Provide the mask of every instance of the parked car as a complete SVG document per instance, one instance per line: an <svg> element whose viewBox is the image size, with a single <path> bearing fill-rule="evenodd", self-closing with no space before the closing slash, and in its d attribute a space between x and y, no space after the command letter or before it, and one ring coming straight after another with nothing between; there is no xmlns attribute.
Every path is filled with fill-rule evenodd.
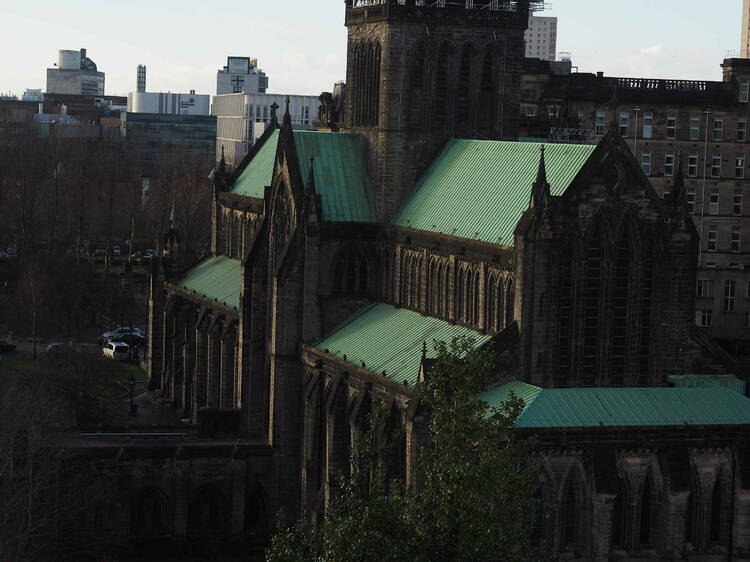
<svg viewBox="0 0 750 562"><path fill-rule="evenodd" d="M103 333L98 340L99 345L102 346L107 342L112 341L127 341L126 338L132 335L145 339L145 334L139 328L121 327L114 330Z"/></svg>
<svg viewBox="0 0 750 562"><path fill-rule="evenodd" d="M122 342L128 344L132 349L142 347L145 345L146 341L145 337L135 333L129 334L121 334L105 340L107 342Z"/></svg>
<svg viewBox="0 0 750 562"><path fill-rule="evenodd" d="M16 345L5 342L0 342L0 354L4 354L12 352L16 349Z"/></svg>
<svg viewBox="0 0 750 562"><path fill-rule="evenodd" d="M55 343L50 343L45 347L44 352L47 354L60 352L67 351L75 351L74 347L69 344L60 342L53 342Z"/></svg>
<svg viewBox="0 0 750 562"><path fill-rule="evenodd" d="M102 352L105 357L118 361L128 361L130 358L130 348L127 343L122 342L110 341L105 344Z"/></svg>

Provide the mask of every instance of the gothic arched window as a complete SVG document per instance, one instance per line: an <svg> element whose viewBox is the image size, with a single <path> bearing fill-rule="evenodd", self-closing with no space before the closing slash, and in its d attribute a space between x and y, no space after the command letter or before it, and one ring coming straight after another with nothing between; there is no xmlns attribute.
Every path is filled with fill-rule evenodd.
<svg viewBox="0 0 750 562"><path fill-rule="evenodd" d="M572 358L573 302L573 255L570 244L565 244L566 250L562 254L560 260L560 273L558 291L558 306L557 310L558 322L558 346L557 369L555 386L564 387L569 385L572 367Z"/></svg>
<svg viewBox="0 0 750 562"><path fill-rule="evenodd" d="M630 288L632 252L629 234L626 229L620 236L615 249L613 274L611 289L611 308L612 322L611 327L610 370L610 385L615 386L622 386L626 384L626 363L628 352L628 317Z"/></svg>
<svg viewBox="0 0 750 562"><path fill-rule="evenodd" d="M471 77L475 54L474 48L471 44L467 44L463 48L459 65L456 89L455 129L471 129L472 127L470 120L470 95L472 91L471 84Z"/></svg>
<svg viewBox="0 0 750 562"><path fill-rule="evenodd" d="M651 531L653 522L652 518L653 508L653 502L654 496L653 491L654 481L652 472L650 469L642 486L640 501L640 523L639 542L642 547L648 547L652 541L652 536Z"/></svg>
<svg viewBox="0 0 750 562"><path fill-rule="evenodd" d="M578 476L571 474L569 477L564 490L562 507L560 511L561 521L560 527L561 531L561 545L564 550L574 551L580 542L582 526L583 510L583 487Z"/></svg>
<svg viewBox="0 0 750 562"><path fill-rule="evenodd" d="M453 75L454 53L450 45L446 44L441 46L437 60L436 68L432 110L432 125L443 130L449 118L448 111L451 89L451 76Z"/></svg>
<svg viewBox="0 0 750 562"><path fill-rule="evenodd" d="M651 344L654 307L653 299L655 279L655 267L654 248L650 245L644 253L642 266L641 285L639 293L640 303L640 337L638 369L638 385L647 386L651 381Z"/></svg>
<svg viewBox="0 0 750 562"><path fill-rule="evenodd" d="M709 518L710 523L709 532L710 545L723 545L723 520L722 513L725 499L723 494L724 474L723 469L720 469L715 478L712 491Z"/></svg>
<svg viewBox="0 0 750 562"><path fill-rule="evenodd" d="M599 370L600 344L600 324L603 250L601 230L597 228L591 238L584 269L583 292L582 296L583 302L582 310L583 314L583 356L581 362L581 374L583 386L596 386Z"/></svg>
<svg viewBox="0 0 750 562"><path fill-rule="evenodd" d="M353 110L354 124L362 126L374 126L378 124L379 116L380 71L382 50L379 41L363 43L357 43L353 49L353 70L354 74L353 85Z"/></svg>
<svg viewBox="0 0 750 562"><path fill-rule="evenodd" d="M196 494L190 505L188 526L190 535L193 536L219 538L226 533L226 506L223 495L220 490L213 486L204 486Z"/></svg>
<svg viewBox="0 0 750 562"><path fill-rule="evenodd" d="M167 533L171 528L170 512L167 498L161 490L152 486L144 489L134 497L131 506L131 529L134 534L146 534L150 535Z"/></svg>
<svg viewBox="0 0 750 562"><path fill-rule="evenodd" d="M485 51L482 61L480 80L479 97L479 116L478 120L480 127L494 137L494 134L498 115L499 97L499 58L494 48L491 47Z"/></svg>
<svg viewBox="0 0 750 562"><path fill-rule="evenodd" d="M457 276L456 294L455 315L457 319L462 320L465 318L465 278L466 272L463 268L459 268Z"/></svg>
<svg viewBox="0 0 750 562"><path fill-rule="evenodd" d="M496 286L496 279L494 274L489 274L487 281L487 286L485 294L487 295L486 302L486 308L485 312L487 329L492 330L496 330L497 326L495 322L495 312L497 307L496 292L495 290Z"/></svg>
<svg viewBox="0 0 750 562"><path fill-rule="evenodd" d="M514 291L515 291L513 278L509 277L506 282L505 299L505 325L506 327L513 323L515 319L515 296Z"/></svg>
<svg viewBox="0 0 750 562"><path fill-rule="evenodd" d="M422 42L414 48L410 90L410 122L412 126L420 127L425 125L428 104L429 86L429 60L426 48Z"/></svg>

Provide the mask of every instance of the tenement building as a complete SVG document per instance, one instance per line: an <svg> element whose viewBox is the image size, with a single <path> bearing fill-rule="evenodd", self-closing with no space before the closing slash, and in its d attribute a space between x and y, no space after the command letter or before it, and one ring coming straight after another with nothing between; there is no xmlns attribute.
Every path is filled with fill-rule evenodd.
<svg viewBox="0 0 750 562"><path fill-rule="evenodd" d="M346 6L348 54L345 118L336 132L294 131L288 106L280 124L272 112L270 126L231 174L221 165L215 177L211 256L195 265L182 262L177 230L167 234L165 257L155 262L150 298L149 363L151 386L162 390L164 414L183 424L186 443L154 449L124 446L117 456L130 472L130 534L143 540L190 541L212 531L229 541L261 541L277 509L318 519L325 513L338 475L347 472L353 438L363 428L374 400L386 404L396 451L386 462L393 485L415 485L415 453L425 442L427 414L420 404L420 383L430 375L431 341L468 335L497 355L484 398L494 405L514 392L527 403L515 430L535 435L536 448L529 460L539 468L540 517L536 535L560 560L728 560L750 560L750 403L745 395L746 369L693 324L699 233L690 215L689 185L676 167L668 200L661 196L616 128L605 131L596 145L519 143L522 65L529 1L429 2L410 0L349 0Z"/></svg>
<svg viewBox="0 0 750 562"><path fill-rule="evenodd" d="M625 140L659 195L666 199L672 197L679 167L685 177L687 206L700 238L695 323L715 337L732 342L750 341L750 227L748 147L748 125L750 85L750 59L726 59L723 64L724 80L720 82L609 77L585 73L555 74L547 62L527 60L522 81L521 136L548 139L554 142L598 143L613 126Z"/></svg>

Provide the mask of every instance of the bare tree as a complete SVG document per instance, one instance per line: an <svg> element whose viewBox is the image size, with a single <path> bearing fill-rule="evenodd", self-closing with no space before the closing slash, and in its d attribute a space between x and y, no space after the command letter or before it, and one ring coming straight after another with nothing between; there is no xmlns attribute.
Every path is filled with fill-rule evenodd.
<svg viewBox="0 0 750 562"><path fill-rule="evenodd" d="M41 262L34 260L26 263L16 292L16 300L18 311L24 314L27 325L30 330L33 346L33 358L37 360L37 345L40 325L45 319L46 307L52 291L52 283L48 271Z"/></svg>

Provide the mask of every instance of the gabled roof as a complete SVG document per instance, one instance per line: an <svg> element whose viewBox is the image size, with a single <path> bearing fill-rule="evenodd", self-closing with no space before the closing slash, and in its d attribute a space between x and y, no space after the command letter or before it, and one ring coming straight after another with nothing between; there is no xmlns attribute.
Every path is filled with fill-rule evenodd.
<svg viewBox="0 0 750 562"><path fill-rule="evenodd" d="M721 375L711 374L707 375L693 374L685 374L683 375L671 375L667 377L671 384L676 387L696 388L717 387L722 387L729 388L743 395L746 395L746 390L747 382L732 374Z"/></svg>
<svg viewBox="0 0 750 562"><path fill-rule="evenodd" d="M421 179L414 191L392 221L393 225L508 246L514 245L514 230L524 211L528 208L532 185L536 176L540 155L540 146L533 143L452 139ZM591 145L545 144L545 151L547 177L553 196L561 195L568 187L596 148Z"/></svg>
<svg viewBox="0 0 750 562"><path fill-rule="evenodd" d="M252 159L247 165L235 182L231 189L231 193L244 196L263 199L265 187L270 186L272 181L277 148L279 136L279 130L275 129L266 140Z"/></svg>
<svg viewBox="0 0 750 562"><path fill-rule="evenodd" d="M232 259L222 255L210 257L201 262L186 272L182 278L175 282L176 286L199 296L208 298L216 302L238 310L240 306L240 293L242 269L242 260Z"/></svg>
<svg viewBox="0 0 750 562"><path fill-rule="evenodd" d="M406 381L411 388L418 382L423 346L426 341L429 357L433 340L449 342L456 336L472 336L478 345L486 343L491 337L465 327L405 309L382 303L376 303L363 308L338 328L321 340L315 343L314 347L340 358L346 357L347 361L360 367L363 361L366 369L379 374L386 372L386 377L398 383Z"/></svg>
<svg viewBox="0 0 750 562"><path fill-rule="evenodd" d="M375 222L375 217L372 185L367 171L366 146L363 135L312 131L295 131L294 136L302 179L307 180L312 159L316 190L321 196L323 220L333 222Z"/></svg>
<svg viewBox="0 0 750 562"><path fill-rule="evenodd" d="M750 400L731 389L722 387L681 388L563 388L543 389L517 380L490 388L480 397L491 406L497 406L510 397L511 392L525 401L525 409L514 426L521 428L660 426L740 425L750 424Z"/></svg>
<svg viewBox="0 0 750 562"><path fill-rule="evenodd" d="M372 185L367 170L366 148L364 136L357 134L332 133L312 131L294 131L293 135L298 156L298 163L303 181L308 181L311 159L314 163L314 179L316 191L321 196L322 220L332 222L375 222ZM265 187L270 186L272 182L280 131L275 129L268 137L234 183L230 193L263 199Z"/></svg>

